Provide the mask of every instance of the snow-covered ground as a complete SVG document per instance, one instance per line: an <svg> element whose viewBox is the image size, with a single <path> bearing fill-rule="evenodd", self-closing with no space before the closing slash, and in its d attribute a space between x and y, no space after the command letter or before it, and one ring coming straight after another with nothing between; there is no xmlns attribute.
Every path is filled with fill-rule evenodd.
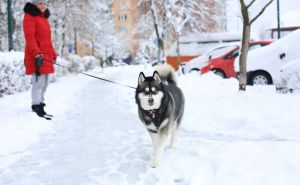
<svg viewBox="0 0 300 185"><path fill-rule="evenodd" d="M274 87L249 87L246 93L238 92L238 82L234 79L224 80L210 73L202 76L193 73L179 77L179 82L186 96L186 110L176 148L166 151L160 167L156 169L151 168L152 147L150 139L143 125L138 119L137 110L134 99L134 90L79 75L73 75L60 78L58 82L50 85L47 96L47 110L55 115L55 120L47 121L38 118L30 112L30 92L26 92L0 98L0 185L125 185L129 184L144 185L242 185L299 185L300 181L300 123L300 94L277 94ZM135 86L139 72L144 71L148 74L152 73L153 69L147 66L125 66L116 68L108 68L102 75L99 69L93 70L93 74Z"/></svg>

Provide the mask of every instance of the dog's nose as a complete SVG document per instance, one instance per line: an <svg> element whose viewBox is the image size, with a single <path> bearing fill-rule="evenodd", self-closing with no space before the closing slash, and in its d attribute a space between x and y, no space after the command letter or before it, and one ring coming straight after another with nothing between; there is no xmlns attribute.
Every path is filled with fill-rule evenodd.
<svg viewBox="0 0 300 185"><path fill-rule="evenodd" d="M148 101L149 104L153 104L154 103L154 99L153 98L149 98Z"/></svg>

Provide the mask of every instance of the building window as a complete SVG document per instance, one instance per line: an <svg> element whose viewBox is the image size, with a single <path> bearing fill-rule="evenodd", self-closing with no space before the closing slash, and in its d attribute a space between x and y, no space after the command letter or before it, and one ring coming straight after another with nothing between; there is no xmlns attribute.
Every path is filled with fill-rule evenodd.
<svg viewBox="0 0 300 185"><path fill-rule="evenodd" d="M120 15L119 18L120 21L126 21L127 19L127 14L123 14L125 15Z"/></svg>
<svg viewBox="0 0 300 185"><path fill-rule="evenodd" d="M128 4L125 2L121 2L120 5L120 9L124 9L128 8Z"/></svg>
<svg viewBox="0 0 300 185"><path fill-rule="evenodd" d="M120 30L118 31L125 33L127 32L127 28L125 27L120 27Z"/></svg>

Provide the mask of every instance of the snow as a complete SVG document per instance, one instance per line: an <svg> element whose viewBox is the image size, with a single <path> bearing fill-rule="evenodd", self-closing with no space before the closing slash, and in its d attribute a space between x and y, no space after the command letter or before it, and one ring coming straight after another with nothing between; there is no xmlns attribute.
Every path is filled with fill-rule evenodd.
<svg viewBox="0 0 300 185"><path fill-rule="evenodd" d="M24 54L23 52L19 52L14 51L10 52L0 52L0 59L1 63L9 64L13 63L10 61L19 62L20 58L22 58L20 59L24 58Z"/></svg>
<svg viewBox="0 0 300 185"><path fill-rule="evenodd" d="M296 60L291 62L290 62L282 67L280 71L280 75L281 83L282 88L286 88L295 90L299 91L300 89L300 58Z"/></svg>
<svg viewBox="0 0 300 185"><path fill-rule="evenodd" d="M221 43L208 43L204 44L192 43L180 43L180 55L183 56L197 56L201 55L207 51L209 49ZM177 48L177 44L175 42L170 48L167 53L168 56L177 56L177 51L176 53Z"/></svg>
<svg viewBox="0 0 300 185"><path fill-rule="evenodd" d="M210 73L201 76L197 74L180 75L179 80L179 85L183 90L186 97L186 109L176 148L166 151L160 167L156 169L150 167L152 155L152 144L144 126L138 118L136 105L134 99L134 90L83 76L79 75L72 75L60 78L56 83L50 85L47 95L47 110L55 115L55 119L50 122L37 118L29 111L29 91L0 98L1 119L0 126L0 147L2 152L0 156L0 184L11 185L39 185L44 184L59 185L63 184L68 185L81 184L94 185L105 184L167 185L182 184L197 185L201 184L248 185L298 185L300 181L300 138L299 134L300 128L299 119L300 94L277 94L274 86L248 87L248 91L243 93L238 91L238 83L236 79L223 79ZM103 75L98 68L89 73L130 85L136 85L139 72L144 71L147 75L151 75L154 69L147 65L142 66L126 66L114 68L106 68Z"/></svg>
<svg viewBox="0 0 300 185"><path fill-rule="evenodd" d="M242 36L243 35L239 32L222 32L218 33L204 33L198 34L200 33L194 34L192 34L180 37L180 42L209 42L207 41L214 42L218 42L223 41L232 42L241 40Z"/></svg>

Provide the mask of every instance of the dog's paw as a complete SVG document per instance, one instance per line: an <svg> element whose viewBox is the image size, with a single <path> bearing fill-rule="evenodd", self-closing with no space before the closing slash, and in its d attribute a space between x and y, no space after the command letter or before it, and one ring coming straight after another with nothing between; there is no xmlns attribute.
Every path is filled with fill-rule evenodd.
<svg viewBox="0 0 300 185"><path fill-rule="evenodd" d="M175 147L175 145L174 144L170 144L168 147L168 149L174 149Z"/></svg>
<svg viewBox="0 0 300 185"><path fill-rule="evenodd" d="M153 160L151 166L152 168L156 168L159 167L160 162L157 160Z"/></svg>

